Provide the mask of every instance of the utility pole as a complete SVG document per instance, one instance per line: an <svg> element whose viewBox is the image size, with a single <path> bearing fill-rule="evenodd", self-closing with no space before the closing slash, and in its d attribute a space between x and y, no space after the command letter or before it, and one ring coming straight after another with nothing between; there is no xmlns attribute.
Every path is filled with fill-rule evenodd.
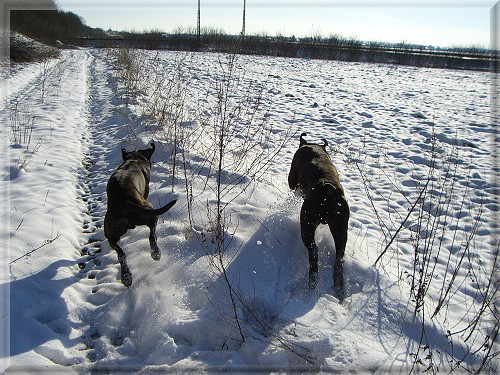
<svg viewBox="0 0 500 375"><path fill-rule="evenodd" d="M200 0L198 0L198 4L197 21L197 40L199 44L201 37L201 31L200 14Z"/></svg>
<svg viewBox="0 0 500 375"><path fill-rule="evenodd" d="M242 26L241 39L243 43L245 36L245 20L246 4L246 0L244 0L243 13L243 22Z"/></svg>

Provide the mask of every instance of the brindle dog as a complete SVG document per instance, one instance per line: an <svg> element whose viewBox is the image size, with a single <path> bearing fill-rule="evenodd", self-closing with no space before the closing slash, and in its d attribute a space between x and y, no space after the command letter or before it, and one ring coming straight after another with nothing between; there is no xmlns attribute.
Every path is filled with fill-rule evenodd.
<svg viewBox="0 0 500 375"><path fill-rule="evenodd" d="M315 240L315 232L319 224L328 224L335 243L336 253L334 268L334 286L342 298L344 289L343 270L343 260L347 239L349 208L337 170L326 151L327 141L323 139L324 145L310 144L303 138L307 133L302 133L300 137L300 145L293 158L288 179L290 189L294 190L298 188L304 199L300 214L301 234L302 240L309 253L309 285L312 290L317 286L318 264L318 250Z"/></svg>
<svg viewBox="0 0 500 375"><path fill-rule="evenodd" d="M151 141L150 148L129 152L122 148L122 156L123 162L111 176L107 185L107 210L104 222L104 233L110 245L117 253L121 268L121 279L123 284L128 287L132 284L132 275L127 263L125 254L118 244L118 242L128 229L132 229L139 225L147 225L150 229L149 239L152 259L157 260L161 259L161 253L157 243L156 232L157 216L166 212L176 203L175 199L159 209L154 209L152 204L146 200L149 194L149 184L151 169L151 157L155 149L155 144Z"/></svg>

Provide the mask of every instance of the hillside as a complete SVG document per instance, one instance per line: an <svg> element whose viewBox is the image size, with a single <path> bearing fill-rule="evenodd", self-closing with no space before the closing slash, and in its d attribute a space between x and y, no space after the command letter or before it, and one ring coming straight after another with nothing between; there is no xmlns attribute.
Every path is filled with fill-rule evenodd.
<svg viewBox="0 0 500 375"><path fill-rule="evenodd" d="M56 46L56 41L66 38L78 38L101 37L106 35L103 30L91 28L85 25L83 19L74 13L57 10L12 10L10 13L10 30L24 35L39 42L53 46Z"/></svg>

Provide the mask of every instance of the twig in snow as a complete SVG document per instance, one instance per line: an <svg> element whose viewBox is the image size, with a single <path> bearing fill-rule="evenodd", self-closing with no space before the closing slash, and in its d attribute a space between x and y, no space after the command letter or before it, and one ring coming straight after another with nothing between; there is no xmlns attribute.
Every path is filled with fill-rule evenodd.
<svg viewBox="0 0 500 375"><path fill-rule="evenodd" d="M20 228L24 220L23 218L21 221L14 232L14 234L16 234Z"/></svg>
<svg viewBox="0 0 500 375"><path fill-rule="evenodd" d="M49 188L46 194L45 201L44 199L44 204L43 204L45 207L46 203L50 190L50 188Z"/></svg>
<svg viewBox="0 0 500 375"><path fill-rule="evenodd" d="M256 220L273 236L279 244L283 246L283 245L275 235L257 218Z"/></svg>
<svg viewBox="0 0 500 375"><path fill-rule="evenodd" d="M430 181L430 179L428 179L425 185L421 191L417 199L416 199L404 220L401 223L399 227L391 238L389 242L381 253L376 260L374 264L375 267L379 261L387 251L392 244L395 239L408 220L410 216L414 210L416 206L420 201L424 192L425 192Z"/></svg>
<svg viewBox="0 0 500 375"><path fill-rule="evenodd" d="M48 245L52 243L60 237L62 236L62 233L58 232L56 236L54 238L45 240L39 247L33 249L27 253L21 256L10 262L9 261L9 265L14 263L19 260L30 255L34 252L42 248L47 245Z"/></svg>

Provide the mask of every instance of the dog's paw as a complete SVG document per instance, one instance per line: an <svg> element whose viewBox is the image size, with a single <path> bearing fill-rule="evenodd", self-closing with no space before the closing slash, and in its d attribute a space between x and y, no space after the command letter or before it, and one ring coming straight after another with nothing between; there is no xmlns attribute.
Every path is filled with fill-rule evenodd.
<svg viewBox="0 0 500 375"><path fill-rule="evenodd" d="M158 261L161 259L161 251L157 248L151 250L151 256L153 260Z"/></svg>
<svg viewBox="0 0 500 375"><path fill-rule="evenodd" d="M121 273L121 280L124 286L129 287L132 285L132 275L130 271L128 270Z"/></svg>
<svg viewBox="0 0 500 375"><path fill-rule="evenodd" d="M342 303L346 297L346 294L343 287L335 287L334 285L333 291L333 295L338 299L339 303Z"/></svg>

